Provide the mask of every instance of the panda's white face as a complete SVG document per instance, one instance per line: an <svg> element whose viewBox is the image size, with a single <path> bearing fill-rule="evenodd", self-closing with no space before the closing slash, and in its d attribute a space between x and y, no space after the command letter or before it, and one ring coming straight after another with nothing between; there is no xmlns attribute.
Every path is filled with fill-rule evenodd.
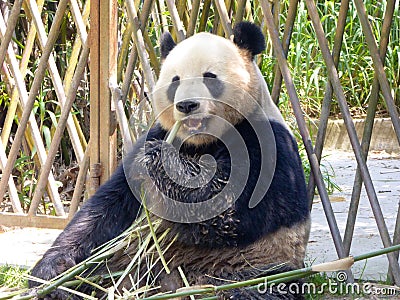
<svg viewBox="0 0 400 300"><path fill-rule="evenodd" d="M181 42L170 51L163 64L153 97L153 106L158 120L166 130L170 129L176 120L182 120L182 126L178 133L179 137L183 139L191 136L187 141L193 144L203 144L213 140L212 134L219 138L228 128L227 124L235 125L243 119L242 114L250 112L255 106L254 99L257 99L254 80L254 65L248 52L238 48L233 42L224 38L207 33L200 33ZM211 135L203 134L211 129L213 130ZM227 122L221 122L222 118Z"/></svg>

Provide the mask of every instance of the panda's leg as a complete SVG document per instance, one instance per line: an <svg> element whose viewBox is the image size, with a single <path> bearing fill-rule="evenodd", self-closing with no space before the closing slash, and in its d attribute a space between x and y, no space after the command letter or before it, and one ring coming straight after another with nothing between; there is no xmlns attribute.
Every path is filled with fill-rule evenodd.
<svg viewBox="0 0 400 300"><path fill-rule="evenodd" d="M121 233L131 225L136 217L140 208L140 202L136 200L127 182L122 164L121 164L111 178L103 185L99 189L82 207L38 263L34 267L31 272L31 275L40 279L49 280L69 269L90 256L92 250L115 237ZM51 297L58 299L67 299L68 294L60 290L52 292ZM35 280L29 280L29 286L32 287L39 285Z"/></svg>

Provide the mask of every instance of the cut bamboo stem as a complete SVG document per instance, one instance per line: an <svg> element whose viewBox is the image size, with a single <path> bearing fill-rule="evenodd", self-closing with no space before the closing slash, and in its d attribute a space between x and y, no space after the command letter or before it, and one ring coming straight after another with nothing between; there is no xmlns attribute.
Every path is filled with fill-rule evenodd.
<svg viewBox="0 0 400 300"><path fill-rule="evenodd" d="M166 142L170 144L172 144L173 140L174 140L181 125L181 121L179 120L177 121L176 121L171 129L167 138L166 137Z"/></svg>

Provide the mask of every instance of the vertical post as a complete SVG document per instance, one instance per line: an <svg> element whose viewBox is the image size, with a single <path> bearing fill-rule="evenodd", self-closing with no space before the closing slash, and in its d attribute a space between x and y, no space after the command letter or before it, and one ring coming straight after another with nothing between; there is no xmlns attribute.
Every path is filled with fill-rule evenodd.
<svg viewBox="0 0 400 300"><path fill-rule="evenodd" d="M96 191L98 187L108 179L115 166L115 159L110 159L115 156L116 137L113 116L111 113L111 93L109 87L110 78L116 76L117 56L117 0L91 0L91 18L90 41L91 45L90 64L90 137L91 141L90 160L91 179L89 193L91 195Z"/></svg>

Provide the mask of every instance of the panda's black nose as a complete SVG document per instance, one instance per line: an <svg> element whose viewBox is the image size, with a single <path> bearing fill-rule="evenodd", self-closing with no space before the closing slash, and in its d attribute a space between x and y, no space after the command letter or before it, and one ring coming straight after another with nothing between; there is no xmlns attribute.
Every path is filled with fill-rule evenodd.
<svg viewBox="0 0 400 300"><path fill-rule="evenodd" d="M177 103L176 106L177 110L183 113L188 114L198 109L200 105L199 101L187 100L186 101L182 101Z"/></svg>

